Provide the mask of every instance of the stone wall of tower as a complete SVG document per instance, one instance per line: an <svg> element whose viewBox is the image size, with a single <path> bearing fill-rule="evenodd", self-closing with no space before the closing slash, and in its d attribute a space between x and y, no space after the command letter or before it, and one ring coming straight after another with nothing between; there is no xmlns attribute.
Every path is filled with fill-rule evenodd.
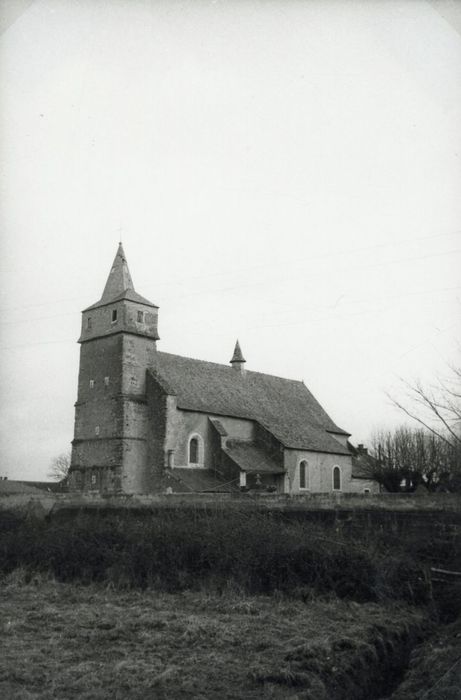
<svg viewBox="0 0 461 700"><path fill-rule="evenodd" d="M153 367L155 359L155 341L148 338L123 333L123 351L121 360L122 370L121 386L123 410L123 447L121 477L121 489L127 493L144 493L149 492L151 486L153 465L150 442L150 411L146 395L146 380L147 370Z"/></svg>
<svg viewBox="0 0 461 700"><path fill-rule="evenodd" d="M122 333L123 343L123 351L121 361L121 384L120 391L125 395L145 396L146 392L146 370L153 367L155 363L156 345L155 341L146 337Z"/></svg>
<svg viewBox="0 0 461 700"><path fill-rule="evenodd" d="M149 410L146 398L146 370L152 366L156 352L155 339L119 332L82 343L81 347L78 398L76 403L75 424L71 469L71 486L88 490L121 490L128 493L140 493L149 491L151 467L148 451Z"/></svg>
<svg viewBox="0 0 461 700"><path fill-rule="evenodd" d="M154 307L149 307L143 304L126 300L122 300L102 306L85 310L82 315L82 327L79 342L84 342L99 337L111 335L122 330L126 332L149 337L158 340L158 309ZM117 317L115 321L111 319L115 310ZM137 319L139 314L143 320Z"/></svg>
<svg viewBox="0 0 461 700"><path fill-rule="evenodd" d="M169 397L166 390L157 379L154 373L148 372L146 377L147 381L147 397L149 409L149 416L147 432L149 449L148 452L148 460L152 468L153 476L161 476L167 463L168 448L167 441L167 431L172 429L169 426L169 417L171 400L175 403L175 397Z"/></svg>
<svg viewBox="0 0 461 700"><path fill-rule="evenodd" d="M81 469L86 471L90 469L113 468L120 477L122 453L123 411L119 398L122 384L122 370L123 336L119 334L95 340L81 345L77 401L75 405L75 426L71 465L71 469ZM86 476L82 474L79 479L83 488L87 487Z"/></svg>

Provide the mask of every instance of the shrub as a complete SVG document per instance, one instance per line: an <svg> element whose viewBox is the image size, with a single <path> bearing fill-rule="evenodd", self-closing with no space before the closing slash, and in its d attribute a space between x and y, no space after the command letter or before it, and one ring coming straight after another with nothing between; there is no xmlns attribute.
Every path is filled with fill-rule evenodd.
<svg viewBox="0 0 461 700"><path fill-rule="evenodd" d="M388 570L376 547L362 545L354 538L340 540L332 528L304 522L285 522L264 514L222 510L213 512L176 509L156 512L100 511L81 512L73 516L61 514L58 519L45 522L10 520L10 526L0 534L0 572L8 573L18 567L33 571L49 572L60 581L99 581L118 586L143 588L153 586L168 591L207 586L221 588L231 585L245 592L269 594L278 591L296 594L301 590L331 591L340 597L363 601L392 596L410 599L418 573L412 565Z"/></svg>

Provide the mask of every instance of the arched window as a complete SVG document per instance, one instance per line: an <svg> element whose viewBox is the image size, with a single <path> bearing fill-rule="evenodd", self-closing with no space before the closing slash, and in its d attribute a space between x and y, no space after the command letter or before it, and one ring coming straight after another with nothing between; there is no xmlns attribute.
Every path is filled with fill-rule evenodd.
<svg viewBox="0 0 461 700"><path fill-rule="evenodd" d="M197 464L199 460L198 459L199 447L198 442L198 438L194 437L190 440L189 447L189 462L193 464Z"/></svg>
<svg viewBox="0 0 461 700"><path fill-rule="evenodd" d="M302 460L299 465L299 488L302 490L307 490L310 488L309 479L309 466L307 460Z"/></svg>
<svg viewBox="0 0 461 700"><path fill-rule="evenodd" d="M204 456L203 441L200 435L196 434L190 436L188 446L188 462L189 466L203 466L204 460Z"/></svg>
<svg viewBox="0 0 461 700"><path fill-rule="evenodd" d="M342 490L341 489L341 471L339 466L335 465L333 468L333 490L338 491Z"/></svg>

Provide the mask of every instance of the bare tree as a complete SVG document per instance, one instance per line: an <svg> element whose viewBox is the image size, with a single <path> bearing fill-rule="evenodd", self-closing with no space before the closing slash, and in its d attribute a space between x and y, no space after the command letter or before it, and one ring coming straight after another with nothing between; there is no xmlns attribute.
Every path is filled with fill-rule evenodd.
<svg viewBox="0 0 461 700"><path fill-rule="evenodd" d="M396 492L415 489L420 479L415 470L415 462L413 438L412 431L405 426L392 431L377 431L372 437L370 445L371 450L366 469L367 475L379 482L387 491Z"/></svg>
<svg viewBox="0 0 461 700"><path fill-rule="evenodd" d="M424 433L433 435L433 440L429 441L426 434L423 440L424 454L430 453L430 465L426 462L424 470L428 484L454 491L461 491L461 367L450 365L446 377L438 377L433 385L426 386L420 381L409 382L403 381L405 389L405 395L403 399L398 399L392 395L388 395L394 405L424 428Z"/></svg>
<svg viewBox="0 0 461 700"><path fill-rule="evenodd" d="M67 477L70 465L71 457L71 452L66 452L59 455L52 460L48 474L49 477L57 481L61 481Z"/></svg>
<svg viewBox="0 0 461 700"><path fill-rule="evenodd" d="M389 492L413 492L421 483L430 491L444 490L457 491L461 489L458 449L434 433L424 429L412 429L407 426L402 426L392 431L378 431L372 437L370 444L371 449L370 454L360 460L359 468L362 474L377 481Z"/></svg>
<svg viewBox="0 0 461 700"><path fill-rule="evenodd" d="M419 381L412 382L402 381L405 388L405 398L400 400L389 394L388 395L394 405L434 435L459 451L461 447L461 367L450 366L448 378L438 378L433 386L425 386Z"/></svg>

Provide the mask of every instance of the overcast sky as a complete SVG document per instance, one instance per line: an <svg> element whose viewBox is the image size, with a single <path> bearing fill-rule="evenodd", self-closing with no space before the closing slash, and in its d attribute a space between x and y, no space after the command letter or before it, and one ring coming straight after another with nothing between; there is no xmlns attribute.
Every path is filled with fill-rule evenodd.
<svg viewBox="0 0 461 700"><path fill-rule="evenodd" d="M399 2L257 1L13 0L3 3L0 88L1 106L1 411L2 445L0 472L12 478L45 479L51 458L68 449L72 438L79 356L80 310L99 299L121 236L136 290L159 305L160 350L227 364L238 336L250 369L304 380L338 425L350 431L354 442L366 442L375 426L392 426L402 421L384 392L398 389L398 377L431 380L459 355L461 296L461 68L460 3L408 0Z"/></svg>

